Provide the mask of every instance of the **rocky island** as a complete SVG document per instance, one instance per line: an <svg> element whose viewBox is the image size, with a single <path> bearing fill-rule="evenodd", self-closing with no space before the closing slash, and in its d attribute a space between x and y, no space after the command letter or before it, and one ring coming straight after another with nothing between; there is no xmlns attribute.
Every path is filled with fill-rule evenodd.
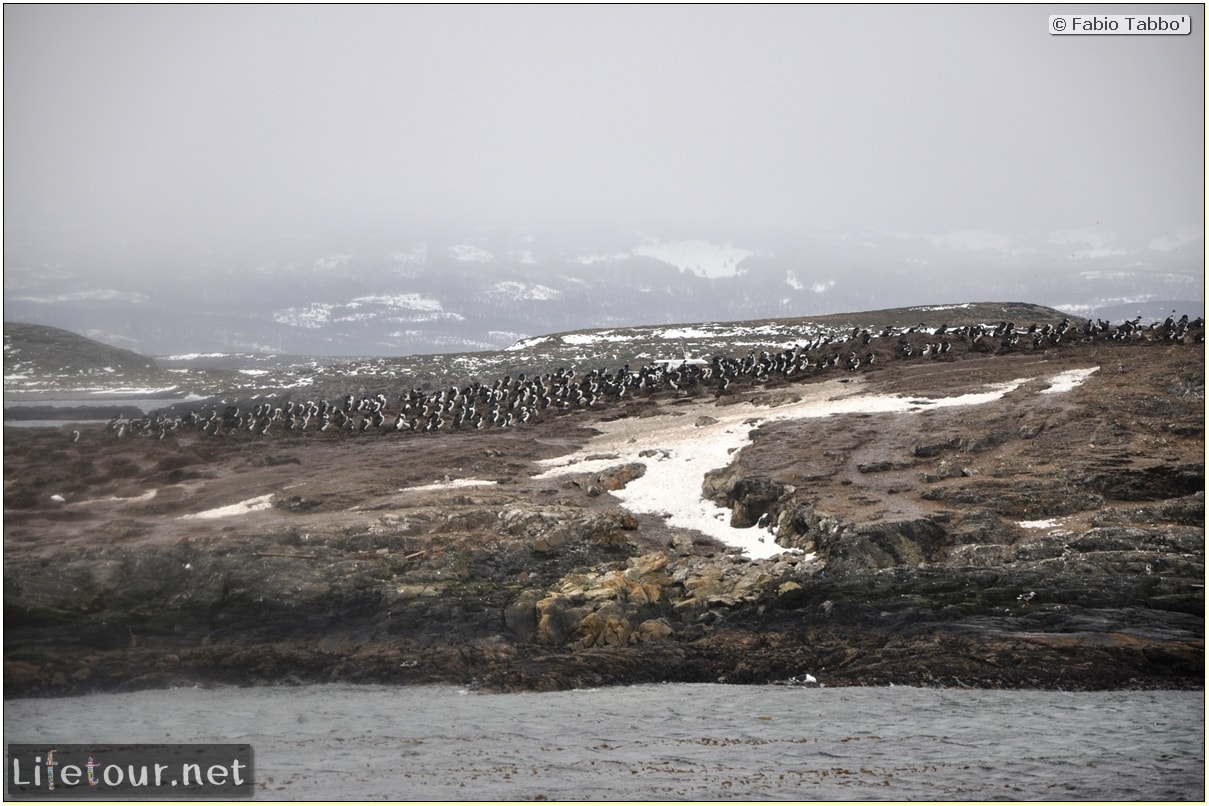
<svg viewBox="0 0 1209 806"><path fill-rule="evenodd" d="M1204 687L1204 321L1090 323L1040 308L1034 321L1000 321L993 306L975 306L807 340L756 347L719 344L702 358L561 370L536 363L524 373L456 380L327 377L308 390L274 390L65 428L4 428L5 696L38 696L202 684L268 685L319 682L454 683L500 690L546 690L659 681L1069 689Z"/></svg>

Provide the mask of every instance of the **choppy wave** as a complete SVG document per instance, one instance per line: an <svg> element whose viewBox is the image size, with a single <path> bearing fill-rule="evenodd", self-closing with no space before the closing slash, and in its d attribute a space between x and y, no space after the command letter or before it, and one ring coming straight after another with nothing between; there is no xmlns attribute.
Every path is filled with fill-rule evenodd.
<svg viewBox="0 0 1209 806"><path fill-rule="evenodd" d="M341 685L243 689L189 689L8 701L5 710L5 741L17 743L247 742L253 746L258 799L531 800L716 800L1204 800L1204 692L1069 692L952 690L901 688L802 688L669 684L550 693L486 694L455 687L390 687Z"/></svg>

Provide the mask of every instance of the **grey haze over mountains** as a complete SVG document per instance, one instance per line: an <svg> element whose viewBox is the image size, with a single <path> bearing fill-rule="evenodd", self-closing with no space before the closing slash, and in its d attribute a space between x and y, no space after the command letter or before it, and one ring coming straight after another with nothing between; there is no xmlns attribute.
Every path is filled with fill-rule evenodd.
<svg viewBox="0 0 1209 806"><path fill-rule="evenodd" d="M1194 17L1191 36L1050 36L1047 15L1072 9L1041 6L9 6L5 7L4 319L57 326L146 354L223 351L348 355L448 352L505 347L522 337L585 327L764 318L996 299L1027 301L1089 316L1161 318L1177 305L1199 314L1204 300L1204 7L1146 7Z"/></svg>
<svg viewBox="0 0 1209 806"><path fill-rule="evenodd" d="M764 237L761 250L742 245L755 239L717 244L698 239L667 241L626 233L540 234L477 231L462 239L416 241L392 252L335 251L291 264L269 263L248 269L234 264L168 279L73 288L68 277L23 276L11 270L6 277L6 320L43 323L74 330L103 342L153 354L220 351L334 355L379 355L502 349L523 337L585 328L685 322L744 320L983 300L1043 300L1060 309L1087 317L1103 310L1116 319L1138 315L1161 320L1174 304L1195 315L1202 307L1203 277L1194 260L1182 261L1182 251L1147 248L1120 258L1071 258L1075 245L1057 242L1032 258L1045 269L1022 270L1010 250L961 246L895 235ZM1162 272L1130 267L1141 255Z"/></svg>

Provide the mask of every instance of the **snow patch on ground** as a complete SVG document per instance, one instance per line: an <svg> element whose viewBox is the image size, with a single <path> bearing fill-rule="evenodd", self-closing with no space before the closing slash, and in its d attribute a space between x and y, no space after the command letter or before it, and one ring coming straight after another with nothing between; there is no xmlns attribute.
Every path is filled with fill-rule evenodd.
<svg viewBox="0 0 1209 806"><path fill-rule="evenodd" d="M448 479L436 481L430 484L414 486L400 489L400 492L428 491L481 486L491 486L497 484L497 482L488 480L465 478L459 479Z"/></svg>
<svg viewBox="0 0 1209 806"><path fill-rule="evenodd" d="M772 532L755 527L742 529L730 526L731 511L717 506L701 497L701 486L706 472L729 465L737 452L751 443L751 433L763 423L853 413L903 412L991 403L1031 380L1019 379L989 387L987 391L937 399L861 393L859 385L830 381L804 388L799 401L771 407L743 403L725 407L703 404L677 409L677 413L658 417L628 418L593 425L602 432L575 454L538 462L547 469L536 478L542 479L570 474L595 473L620 464L641 463L647 468L645 474L614 494L631 512L664 516L670 526L700 531L756 559L770 558L788 550L775 543ZM600 455L611 457L606 459L588 459Z"/></svg>
<svg viewBox="0 0 1209 806"><path fill-rule="evenodd" d="M156 497L157 493L157 489L152 489L137 496L125 497L112 496L101 499L90 499L74 502L73 506L84 506L99 503L132 503L148 501Z"/></svg>
<svg viewBox="0 0 1209 806"><path fill-rule="evenodd" d="M1042 394L1051 394L1069 391L1080 385L1091 375L1099 370L1099 366L1090 368L1076 369L1064 372L1050 378L1050 387L1042 391Z"/></svg>
<svg viewBox="0 0 1209 806"><path fill-rule="evenodd" d="M204 520L235 516L272 508L272 494L266 494L237 503L179 517L184 520L192 520L197 519Z"/></svg>

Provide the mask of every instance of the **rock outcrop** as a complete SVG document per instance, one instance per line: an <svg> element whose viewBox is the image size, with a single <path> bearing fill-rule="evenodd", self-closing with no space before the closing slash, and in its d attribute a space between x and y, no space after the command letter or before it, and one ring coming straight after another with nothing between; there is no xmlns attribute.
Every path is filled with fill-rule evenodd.
<svg viewBox="0 0 1209 806"><path fill-rule="evenodd" d="M786 552L767 560L748 560L704 535L672 529L659 516L628 513L610 494L643 476L642 463L551 479L538 477L536 461L566 453L585 441L586 415L571 415L489 436L454 434L409 442L234 438L218 444L200 437L115 442L101 429L87 430L77 445L58 432L8 429L5 442L5 684L9 697L200 683L262 684L341 680L410 683L453 682L504 689L546 689L665 680L749 683L889 684L1070 688L1203 686L1204 584L1203 348L1192 346L1098 347L1000 357L970 350L964 360L870 373L866 390L918 396L917 410L778 422L755 429L752 443L702 481L702 494L732 510L731 526L766 531ZM1026 388L985 406L930 409L928 400L1034 374L1074 367L1117 366L1115 350L1127 350L1132 373L1092 373L1081 387L1055 395ZM792 398L794 385L752 382L739 395ZM700 412L729 401L705 397ZM669 394L661 405L685 407Z"/></svg>

